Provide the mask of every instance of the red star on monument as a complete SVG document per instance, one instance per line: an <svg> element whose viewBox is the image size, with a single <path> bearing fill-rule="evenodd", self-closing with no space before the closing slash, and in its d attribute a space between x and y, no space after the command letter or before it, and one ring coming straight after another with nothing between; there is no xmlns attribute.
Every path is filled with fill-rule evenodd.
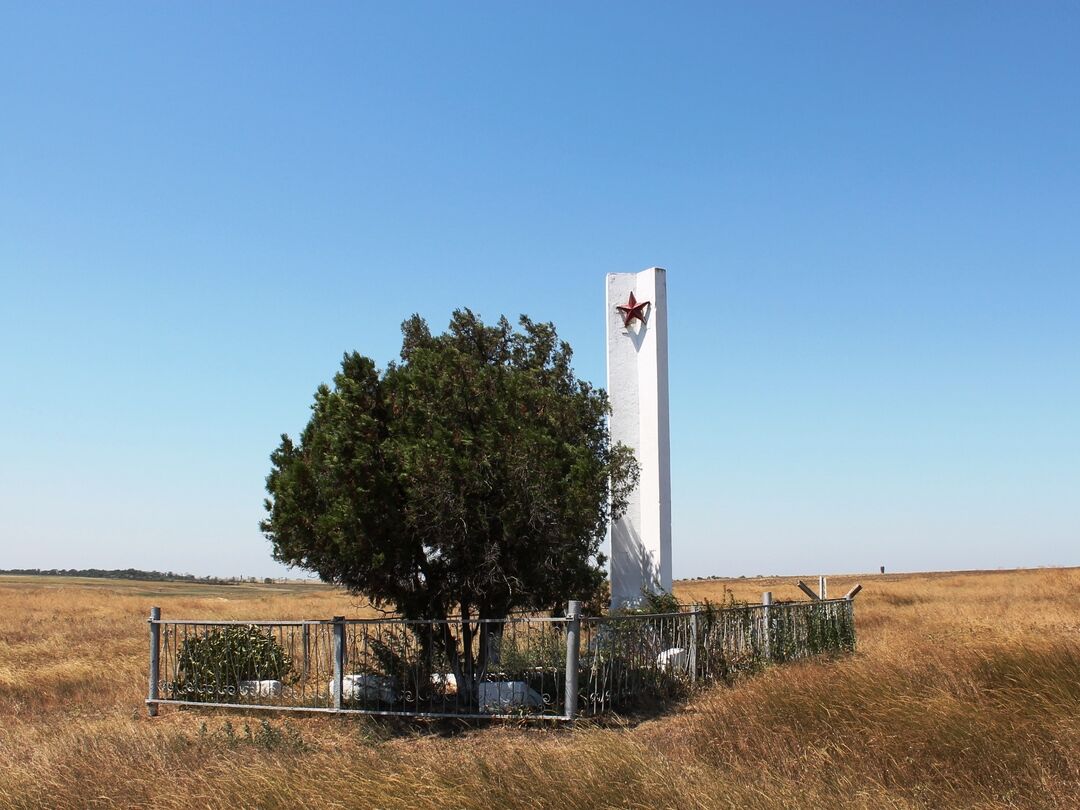
<svg viewBox="0 0 1080 810"><path fill-rule="evenodd" d="M624 321L624 327L628 328L633 320L638 319L643 325L645 322L645 310L651 303L647 301L638 303L635 298L633 292L630 292L628 304L615 307L622 314Z"/></svg>

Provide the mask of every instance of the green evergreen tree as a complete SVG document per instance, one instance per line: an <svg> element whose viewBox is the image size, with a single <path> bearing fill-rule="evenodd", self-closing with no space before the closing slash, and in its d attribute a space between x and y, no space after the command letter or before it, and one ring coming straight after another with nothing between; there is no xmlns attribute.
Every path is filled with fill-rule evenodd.
<svg viewBox="0 0 1080 810"><path fill-rule="evenodd" d="M309 570L378 604L391 604L407 618L449 618L458 624L460 642L447 631L430 642L448 657L461 685L475 687L488 659L489 634L480 634L478 655L472 652L477 619L502 620L515 610L558 609L569 598L595 598L606 582L599 547L610 519L621 514L638 475L631 449L610 442L607 394L574 376L569 345L559 340L553 325L521 317L518 331L504 318L488 327L468 309L454 312L448 331L436 337L418 315L404 322L401 360L379 373L373 361L354 352L346 354L332 386L318 387L310 420L296 444L286 435L271 457L266 518L261 525L279 562Z"/></svg>

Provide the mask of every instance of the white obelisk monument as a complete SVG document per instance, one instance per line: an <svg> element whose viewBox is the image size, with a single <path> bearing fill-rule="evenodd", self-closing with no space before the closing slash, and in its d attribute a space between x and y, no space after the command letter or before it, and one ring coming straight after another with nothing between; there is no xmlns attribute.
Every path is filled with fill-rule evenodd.
<svg viewBox="0 0 1080 810"><path fill-rule="evenodd" d="M637 273L608 274L606 279L607 357L607 389L612 410L610 425L612 441L624 443L634 450L640 469L640 484L631 495L626 513L611 525L610 579L613 608L639 602L643 591L672 592L671 546L670 449L669 431L666 270L654 267Z"/></svg>

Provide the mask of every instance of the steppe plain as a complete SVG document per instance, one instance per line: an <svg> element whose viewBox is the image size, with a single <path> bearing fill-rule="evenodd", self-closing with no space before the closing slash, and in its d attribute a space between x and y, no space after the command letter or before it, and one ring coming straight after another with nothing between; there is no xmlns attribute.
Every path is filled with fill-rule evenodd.
<svg viewBox="0 0 1080 810"><path fill-rule="evenodd" d="M716 685L659 714L565 727L542 726L418 726L359 718L261 716L234 712L164 708L158 718L146 717L148 608L159 604L166 618L318 618L366 612L356 598L326 586L299 583L216 585L0 576L0 806L16 808L137 807L684 808L1074 808L1080 805L1080 568L1035 570L829 577L830 594L842 593L859 580L865 587L856 600L858 647L854 656L773 667L728 686ZM682 600L758 600L765 589L784 599L800 599L795 577L680 581L675 591Z"/></svg>

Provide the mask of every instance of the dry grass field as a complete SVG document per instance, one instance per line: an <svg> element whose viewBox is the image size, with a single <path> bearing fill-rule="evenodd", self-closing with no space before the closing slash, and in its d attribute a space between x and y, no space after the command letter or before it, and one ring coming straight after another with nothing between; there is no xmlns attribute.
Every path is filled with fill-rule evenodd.
<svg viewBox="0 0 1080 810"><path fill-rule="evenodd" d="M514 726L416 728L354 718L261 716L167 708L154 720L145 711L147 636L145 620L151 605L161 604L165 618L311 618L364 612L353 598L325 587L310 585L213 586L18 577L0 578L0 807L413 807L417 808L588 807L770 808L819 807L912 808L1080 807L1080 569L866 576L856 604L858 651L849 658L776 667L727 687L717 685L664 715L570 729ZM798 598L794 578L679 582L680 599L758 599L765 589L779 598ZM856 578L832 577L829 592L843 594Z"/></svg>

